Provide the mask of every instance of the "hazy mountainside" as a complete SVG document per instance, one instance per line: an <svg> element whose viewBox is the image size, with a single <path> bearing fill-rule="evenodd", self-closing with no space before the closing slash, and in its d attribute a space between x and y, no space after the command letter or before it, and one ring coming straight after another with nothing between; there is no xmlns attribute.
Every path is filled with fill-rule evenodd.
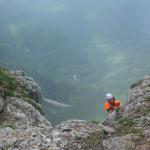
<svg viewBox="0 0 150 150"><path fill-rule="evenodd" d="M137 82L132 85L129 91L129 95L128 100L125 106L123 106L123 112L119 114L115 112L111 116L111 114L106 118L107 122L109 118L109 126L101 125L103 124L94 123L83 120L69 120L62 123L54 126L41 114L42 110L41 106L39 102L42 102L42 94L39 86L32 78L25 75L19 71L9 71L1 68L0 73L0 149L19 150L17 149L28 150L32 149L41 150L45 149L50 150L61 150L59 149L68 150L121 150L119 149L128 150L146 150L150 149L150 76L145 77L145 79Z"/></svg>
<svg viewBox="0 0 150 150"><path fill-rule="evenodd" d="M15 0L11 1L7 0L0 0L0 66L4 66L8 68L23 70L36 79L42 88L45 96L58 101L72 105L72 108L65 109L63 108L52 107L46 102L43 103L44 109L47 116L53 112L53 117L48 119L55 119L54 122L73 117L80 119L85 118L89 120L97 118L103 118L103 102L105 98L105 95L108 91L112 93L123 101L127 100L126 92L131 83L145 75L150 73L149 65L150 61L149 56L149 50L150 46L149 41L150 36L149 31L150 23L149 19L150 15L149 6L150 8L150 2L147 0L142 1L138 0L123 0L119 1L113 0L109 2L102 0L88 0L85 2L79 0L75 1L65 0L36 0L36 4L34 0L23 0L25 1Z"/></svg>

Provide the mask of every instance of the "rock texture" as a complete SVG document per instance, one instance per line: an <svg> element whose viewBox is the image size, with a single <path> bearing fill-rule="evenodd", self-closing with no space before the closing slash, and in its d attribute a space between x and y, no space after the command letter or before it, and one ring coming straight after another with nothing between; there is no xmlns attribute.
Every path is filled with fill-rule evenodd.
<svg viewBox="0 0 150 150"><path fill-rule="evenodd" d="M95 150L99 150L102 146L102 142L104 138L104 134L103 127L102 129L99 125L95 125L89 122L78 120L69 120L71 121L67 121L61 124L56 126L53 131L52 134L57 145L65 150L70 150L85 149L90 150L94 149Z"/></svg>
<svg viewBox="0 0 150 150"><path fill-rule="evenodd" d="M21 71L10 71L11 76L13 76L16 80L19 85L27 91L28 91L28 93L34 100L38 102L42 100L42 94L40 86L36 83L32 77L27 76Z"/></svg>
<svg viewBox="0 0 150 150"><path fill-rule="evenodd" d="M150 77L147 77L143 80L136 83L132 85L129 91L128 101L124 107L122 113L116 113L115 111L107 117L103 124L96 124L82 120L69 120L62 123L58 125L54 126L42 115L42 108L39 102L41 102L42 98L42 93L40 88L38 84L31 78L26 76L23 72L19 71L9 71L1 69L0 72L0 150L149 150L150 148Z"/></svg>
<svg viewBox="0 0 150 150"><path fill-rule="evenodd" d="M0 88L1 86L0 102L0 149L19 150L74 150L81 149L98 150L103 147L104 131L102 126L91 123L86 121L76 120L69 120L61 124L56 126L52 126L50 122L41 114L42 111L39 103L42 99L42 94L40 88L36 82L32 78L25 76L23 72L19 71L12 71L0 70Z"/></svg>
<svg viewBox="0 0 150 150"><path fill-rule="evenodd" d="M103 141L105 150L149 150L150 148L150 77L148 76L143 80L139 81L131 86L131 88L128 93L128 100L126 104L123 109L123 113L120 115L116 115L114 119L111 123L111 124L115 129L116 130L115 137L108 138Z"/></svg>

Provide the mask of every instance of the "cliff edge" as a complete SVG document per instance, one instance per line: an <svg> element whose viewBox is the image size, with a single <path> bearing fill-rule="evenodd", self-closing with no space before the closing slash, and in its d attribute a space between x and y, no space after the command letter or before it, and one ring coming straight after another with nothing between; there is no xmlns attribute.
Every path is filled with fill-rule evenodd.
<svg viewBox="0 0 150 150"><path fill-rule="evenodd" d="M148 76L143 80L139 81L131 86L128 96L128 100L126 104L123 108L122 113L118 114L114 114L106 119L109 123L108 125L96 124L83 120L69 120L62 123L58 125L54 126L45 118L43 114L42 107L40 104L43 98L41 90L38 84L30 77L26 76L23 72L19 71L9 71L4 69L0 69L0 150L45 150L150 150L150 77Z"/></svg>

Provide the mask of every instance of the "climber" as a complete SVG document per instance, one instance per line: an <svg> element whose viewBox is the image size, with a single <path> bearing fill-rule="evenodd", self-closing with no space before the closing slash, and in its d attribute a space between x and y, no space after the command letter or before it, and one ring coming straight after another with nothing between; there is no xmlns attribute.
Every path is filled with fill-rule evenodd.
<svg viewBox="0 0 150 150"><path fill-rule="evenodd" d="M105 105L105 108L108 112L109 113L113 112L114 110L119 111L121 107L121 102L119 100L115 99L115 97L111 94L110 93L106 94L107 103L106 101Z"/></svg>

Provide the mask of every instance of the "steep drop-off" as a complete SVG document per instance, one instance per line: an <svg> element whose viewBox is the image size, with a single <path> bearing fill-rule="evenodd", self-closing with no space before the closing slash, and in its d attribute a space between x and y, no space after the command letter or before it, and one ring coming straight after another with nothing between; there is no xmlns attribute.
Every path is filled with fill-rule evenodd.
<svg viewBox="0 0 150 150"><path fill-rule="evenodd" d="M0 69L0 150L45 150L150 150L150 77L148 76L143 80L132 85L128 95L128 100L126 104L123 108L122 113L116 114L115 113L108 115L107 119L103 122L98 124L93 123L82 120L69 120L62 123L54 126L45 118L43 114L42 107L40 103L43 97L39 85L30 77L26 76L23 72L19 71L9 71L4 69Z"/></svg>

